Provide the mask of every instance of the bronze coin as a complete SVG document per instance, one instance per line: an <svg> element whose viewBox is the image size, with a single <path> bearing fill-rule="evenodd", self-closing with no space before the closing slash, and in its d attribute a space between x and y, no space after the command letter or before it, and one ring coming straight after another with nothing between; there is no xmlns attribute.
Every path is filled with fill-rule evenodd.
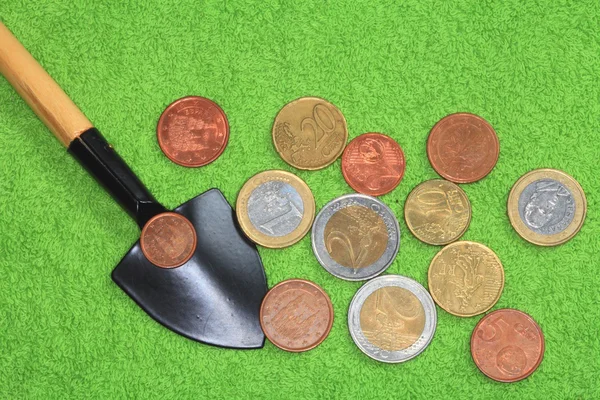
<svg viewBox="0 0 600 400"><path fill-rule="evenodd" d="M405 158L402 150L398 143L391 138L380 133L365 133L352 140L343 152L341 165L343 175L347 183L357 192L373 196L378 196L388 193L398 186L404 174L405 168Z"/></svg>
<svg viewBox="0 0 600 400"><path fill-rule="evenodd" d="M188 96L175 101L167 107L160 117L157 127L157 136L160 148L170 160L180 165L188 167L198 167L206 165L217 159L223 152L228 142L229 134L229 126L226 115L217 104L206 98L195 96Z"/></svg>
<svg viewBox="0 0 600 400"><path fill-rule="evenodd" d="M333 307L331 301L322 288L312 282L299 279L290 279L282 282L273 287L267 294L262 303L260 311L260 324L267 338L276 346L284 350L292 352L301 352L313 349L317 346L329 335L333 322Z"/></svg>
<svg viewBox="0 0 600 400"><path fill-rule="evenodd" d="M142 230L140 240L140 245L143 253L147 259L155 265L162 268L173 268L184 264L191 258L196 248L197 240L195 229L189 220L182 215L172 212L167 212L156 215L147 222Z"/></svg>
<svg viewBox="0 0 600 400"><path fill-rule="evenodd" d="M500 382L515 382L527 378L537 369L543 358L545 346L543 333L537 323L527 314L515 309L499 309L483 317L476 326L473 331L471 339L471 354L476 365L486 376Z"/></svg>
<svg viewBox="0 0 600 400"><path fill-rule="evenodd" d="M490 124L479 116L467 113L459 113L449 115L440 120L432 129L429 135L427 145L427 153L431 164L438 174L450 181L457 183L470 183L480 180L489 174L496 164L499 154L499 142L496 133Z"/></svg>

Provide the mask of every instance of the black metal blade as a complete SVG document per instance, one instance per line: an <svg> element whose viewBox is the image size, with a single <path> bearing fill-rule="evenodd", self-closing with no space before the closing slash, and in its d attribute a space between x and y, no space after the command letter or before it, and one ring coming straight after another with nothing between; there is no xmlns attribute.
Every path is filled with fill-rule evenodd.
<svg viewBox="0 0 600 400"><path fill-rule="evenodd" d="M194 255L186 264L174 269L159 268L149 262L143 254L138 241L125 256L112 273L112 279L143 309L153 318L166 327L188 338L208 344L223 347L243 349L261 348L264 344L264 335L259 324L259 311L261 302L267 290L266 278L261 260L254 244L249 241L240 230L232 208L218 189L212 189L187 202L174 210L188 218L196 229L198 241Z"/></svg>

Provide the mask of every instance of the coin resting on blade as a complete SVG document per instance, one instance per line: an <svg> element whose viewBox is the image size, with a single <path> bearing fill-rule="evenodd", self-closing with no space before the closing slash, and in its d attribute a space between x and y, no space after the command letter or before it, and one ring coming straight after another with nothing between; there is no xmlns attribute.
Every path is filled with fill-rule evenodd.
<svg viewBox="0 0 600 400"><path fill-rule="evenodd" d="M468 241L459 241L446 246L438 252L431 262L428 273L429 290L436 303L447 312L460 317L470 317L484 312L490 309L499 299L504 286L504 271L500 260L492 250L482 244Z"/></svg>
<svg viewBox="0 0 600 400"><path fill-rule="evenodd" d="M381 201L373 197L361 194L348 194L335 199L324 206L315 219L311 236L313 251L320 264L333 275L346 280L362 280L369 279L379 274L389 267L398 252L400 241L400 229L397 221L392 211Z"/></svg>
<svg viewBox="0 0 600 400"><path fill-rule="evenodd" d="M437 323L437 317L434 303L430 295L418 282L406 277L395 275L388 275L375 278L363 285L356 293L349 307L348 322L351 335L357 346L368 356L378 361L393 363L406 361L420 354L431 342Z"/></svg>
<svg viewBox="0 0 600 400"><path fill-rule="evenodd" d="M471 205L465 192L458 185L445 180L437 179L424 182L413 189L406 200L404 211L407 225L410 230L419 240L432 245L442 245L450 243L460 238L468 228L471 218Z"/></svg>
<svg viewBox="0 0 600 400"><path fill-rule="evenodd" d="M179 214L171 212L167 212L156 215L147 222L142 230L140 238L140 245L143 253L149 261L159 267L166 268L172 268L180 266L189 260L192 256L196 248L197 240L195 229L189 220L183 216Z"/></svg>
<svg viewBox="0 0 600 400"><path fill-rule="evenodd" d="M498 159L499 153L499 143L497 135L489 123L479 116L467 113L459 113L446 116L433 127L429 135L427 145L427 153L431 164L438 174L446 179L456 183L469 183L477 181L488 175L494 167Z"/></svg>
<svg viewBox="0 0 600 400"><path fill-rule="evenodd" d="M296 176L288 172L276 170L270 170L259 173L248 180L241 189L238 195L236 206L237 217L242 229L251 240L265 247L278 248L290 246L304 237L311 227L315 212L315 205L313 196L307 184Z"/></svg>
<svg viewBox="0 0 600 400"><path fill-rule="evenodd" d="M170 160L180 165L188 167L197 167L206 165L217 159L223 152L227 144L229 136L229 127L226 115L217 104L206 98L195 96L190 96L179 99L168 106L162 114L157 125L157 136L160 148Z"/></svg>
<svg viewBox="0 0 600 400"><path fill-rule="evenodd" d="M334 162L342 153L348 137L347 125L344 117L337 107L323 99L315 97L303 97L289 103L280 110L274 121L272 132L273 141L277 151L284 161L298 169L315 170L323 168Z"/></svg>
<svg viewBox="0 0 600 400"><path fill-rule="evenodd" d="M514 382L527 378L536 370L542 361L545 349L544 336L538 324L527 314L515 309L499 309L487 315L481 319L474 329L471 338L471 352L474 362L481 371L490 378L502 382Z"/></svg>
<svg viewBox="0 0 600 400"><path fill-rule="evenodd" d="M329 297L322 288L312 282L298 279L293 279L279 283L268 292L262 303L260 311L260 324L267 338L275 345L284 350L292 352L300 352L310 350L317 346L329 335L333 322L333 308Z"/></svg>
<svg viewBox="0 0 600 400"><path fill-rule="evenodd" d="M383 195L393 190L401 182L405 169L405 158L401 147L391 137L378 133L366 133L357 137L350 142L344 151L342 157L342 172L347 183L358 192L373 196Z"/></svg>
<svg viewBox="0 0 600 400"><path fill-rule="evenodd" d="M531 243L544 246L552 246L561 244L567 241L577 234L583 225L587 209L585 193L577 181L569 175L561 171L552 169L538 169L523 175L515 184L510 192L507 206L510 222L519 235Z"/></svg>

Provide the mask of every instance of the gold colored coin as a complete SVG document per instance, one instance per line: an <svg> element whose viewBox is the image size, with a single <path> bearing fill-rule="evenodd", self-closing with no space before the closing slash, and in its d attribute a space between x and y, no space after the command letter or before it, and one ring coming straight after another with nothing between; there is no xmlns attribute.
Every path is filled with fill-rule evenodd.
<svg viewBox="0 0 600 400"><path fill-rule="evenodd" d="M275 170L270 170L259 173L248 180L241 189L238 195L236 206L236 212L239 223L243 231L252 241L265 247L274 248L280 248L289 246L297 242L304 237L311 227L315 213L315 205L313 195L306 183L295 175L285 171Z"/></svg>
<svg viewBox="0 0 600 400"><path fill-rule="evenodd" d="M462 317L468 317L483 313L493 307L500 297L504 286L504 272L502 264L496 254L483 244L467 241L459 241L446 246L438 252L431 262L428 273L429 290L435 302L446 311L454 315Z"/></svg>
<svg viewBox="0 0 600 400"><path fill-rule="evenodd" d="M353 205L342 209L332 215L325 227L324 235L328 253L336 262L348 268L357 269L369 266L375 262L383 255L388 243L388 235L387 228L382 218L374 211L366 207Z"/></svg>
<svg viewBox="0 0 600 400"><path fill-rule="evenodd" d="M412 345L420 338L425 326L425 311L421 302L413 293L406 289L395 286L388 286L376 290L366 299L360 311L360 327L364 335L373 345L381 349L392 352L406 349Z"/></svg>
<svg viewBox="0 0 600 400"><path fill-rule="evenodd" d="M566 242L576 235L580 230L584 222L587 210L587 203L584 191L577 181L569 175L561 171L552 169L538 169L525 174L515 183L509 195L507 207L509 219L513 227L521 237L530 242L542 246L555 246Z"/></svg>
<svg viewBox="0 0 600 400"><path fill-rule="evenodd" d="M280 110L274 121L272 132L273 140L276 150L285 162L299 169L310 170L315 170L324 168L332 163L342 154L348 138L347 124L343 115L337 107L323 99L315 97L303 97L289 103Z"/></svg>
<svg viewBox="0 0 600 400"><path fill-rule="evenodd" d="M404 210L406 223L411 232L420 240L426 243L434 245L444 245L458 240L468 229L471 219L471 204L465 192L457 184L441 179L436 179L423 182L414 188L409 195L406 201Z"/></svg>

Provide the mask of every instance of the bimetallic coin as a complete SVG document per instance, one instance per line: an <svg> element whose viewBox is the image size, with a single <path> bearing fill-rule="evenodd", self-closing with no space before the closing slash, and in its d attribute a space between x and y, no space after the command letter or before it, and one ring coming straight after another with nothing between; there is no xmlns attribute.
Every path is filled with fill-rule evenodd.
<svg viewBox="0 0 600 400"><path fill-rule="evenodd" d="M334 162L342 153L348 137L347 125L344 117L337 107L323 99L315 97L303 97L289 103L280 110L274 121L272 132L273 140L276 150L285 162L297 168L307 170L315 170L323 168Z"/></svg>
<svg viewBox="0 0 600 400"><path fill-rule="evenodd" d="M512 309L499 309L483 317L476 326L471 337L471 353L476 366L489 378L502 382L515 382L527 378L536 370L542 361L545 349L544 336L538 324L528 315L518 310Z"/></svg>
<svg viewBox="0 0 600 400"><path fill-rule="evenodd" d="M267 338L275 345L284 350L292 352L300 352L313 349L325 340L331 329L334 317L332 304L329 297L322 288L313 282L297 279L280 282L267 293L262 303L260 311L260 324Z"/></svg>
<svg viewBox="0 0 600 400"><path fill-rule="evenodd" d="M309 230L313 221L315 212L314 198L307 184L296 176L288 172L276 170L270 170L259 173L248 180L243 186L238 195L236 209L238 220L242 229L251 240L265 247L280 248L289 246L297 242L305 236Z"/></svg>
<svg viewBox="0 0 600 400"><path fill-rule="evenodd" d="M457 240L465 233L469 226L471 218L471 205L466 194L457 184L441 179L423 182L413 189L406 201L404 210L406 223L411 232L420 240L426 243L434 245L444 245Z"/></svg>
<svg viewBox="0 0 600 400"><path fill-rule="evenodd" d="M404 174L406 164L404 154L398 143L388 136L378 133L365 133L352 140L343 152L341 165L343 175L347 183L356 191L367 195L376 196L388 193L398 186Z"/></svg>
<svg viewBox="0 0 600 400"><path fill-rule="evenodd" d="M462 317L468 317L483 313L491 308L500 298L504 285L504 271L500 260L492 250L482 244L468 241L459 241L446 246L438 252L431 262L428 273L428 286L433 298L438 305L446 311L454 315Z"/></svg>
<svg viewBox="0 0 600 400"><path fill-rule="evenodd" d="M334 199L323 207L315 219L311 236L313 252L321 265L330 273L342 279L353 281L370 279L387 269L394 259L399 249L400 241L400 229L396 218L390 208L378 199L362 194L349 194Z"/></svg>
<svg viewBox="0 0 600 400"><path fill-rule="evenodd" d="M555 246L566 242L578 233L583 224L587 209L587 204L584 191L577 181L569 175L561 171L552 169L538 169L530 172L521 177L514 185L509 195L508 204L508 214L511 224L520 236L531 243L543 246Z"/></svg>
<svg viewBox="0 0 600 400"><path fill-rule="evenodd" d="M375 360L388 363L398 363L412 359L425 350L432 340L436 328L437 318L435 305L430 295L422 285L407 277L396 275L387 275L373 279L362 286L354 296L349 307L348 322L350 332L354 341L361 351Z"/></svg>
<svg viewBox="0 0 600 400"><path fill-rule="evenodd" d="M190 96L179 99L168 106L162 114L157 125L157 136L160 148L170 160L180 165L188 167L198 167L206 165L217 159L225 150L229 136L229 127L226 115L217 104L206 98L195 96Z"/></svg>
<svg viewBox="0 0 600 400"><path fill-rule="evenodd" d="M427 145L427 153L431 164L438 174L446 179L456 183L469 183L477 181L488 175L494 167L498 159L499 153L499 143L497 135L489 123L479 116L467 113L457 113L446 116L433 127L429 135Z"/></svg>
<svg viewBox="0 0 600 400"><path fill-rule="evenodd" d="M157 215L150 219L145 225L142 230L140 238L140 246L143 253L150 262L159 267L164 268L173 268L184 264L191 258L196 248L197 242L196 232L190 221L182 215L171 212L166 212Z"/></svg>

